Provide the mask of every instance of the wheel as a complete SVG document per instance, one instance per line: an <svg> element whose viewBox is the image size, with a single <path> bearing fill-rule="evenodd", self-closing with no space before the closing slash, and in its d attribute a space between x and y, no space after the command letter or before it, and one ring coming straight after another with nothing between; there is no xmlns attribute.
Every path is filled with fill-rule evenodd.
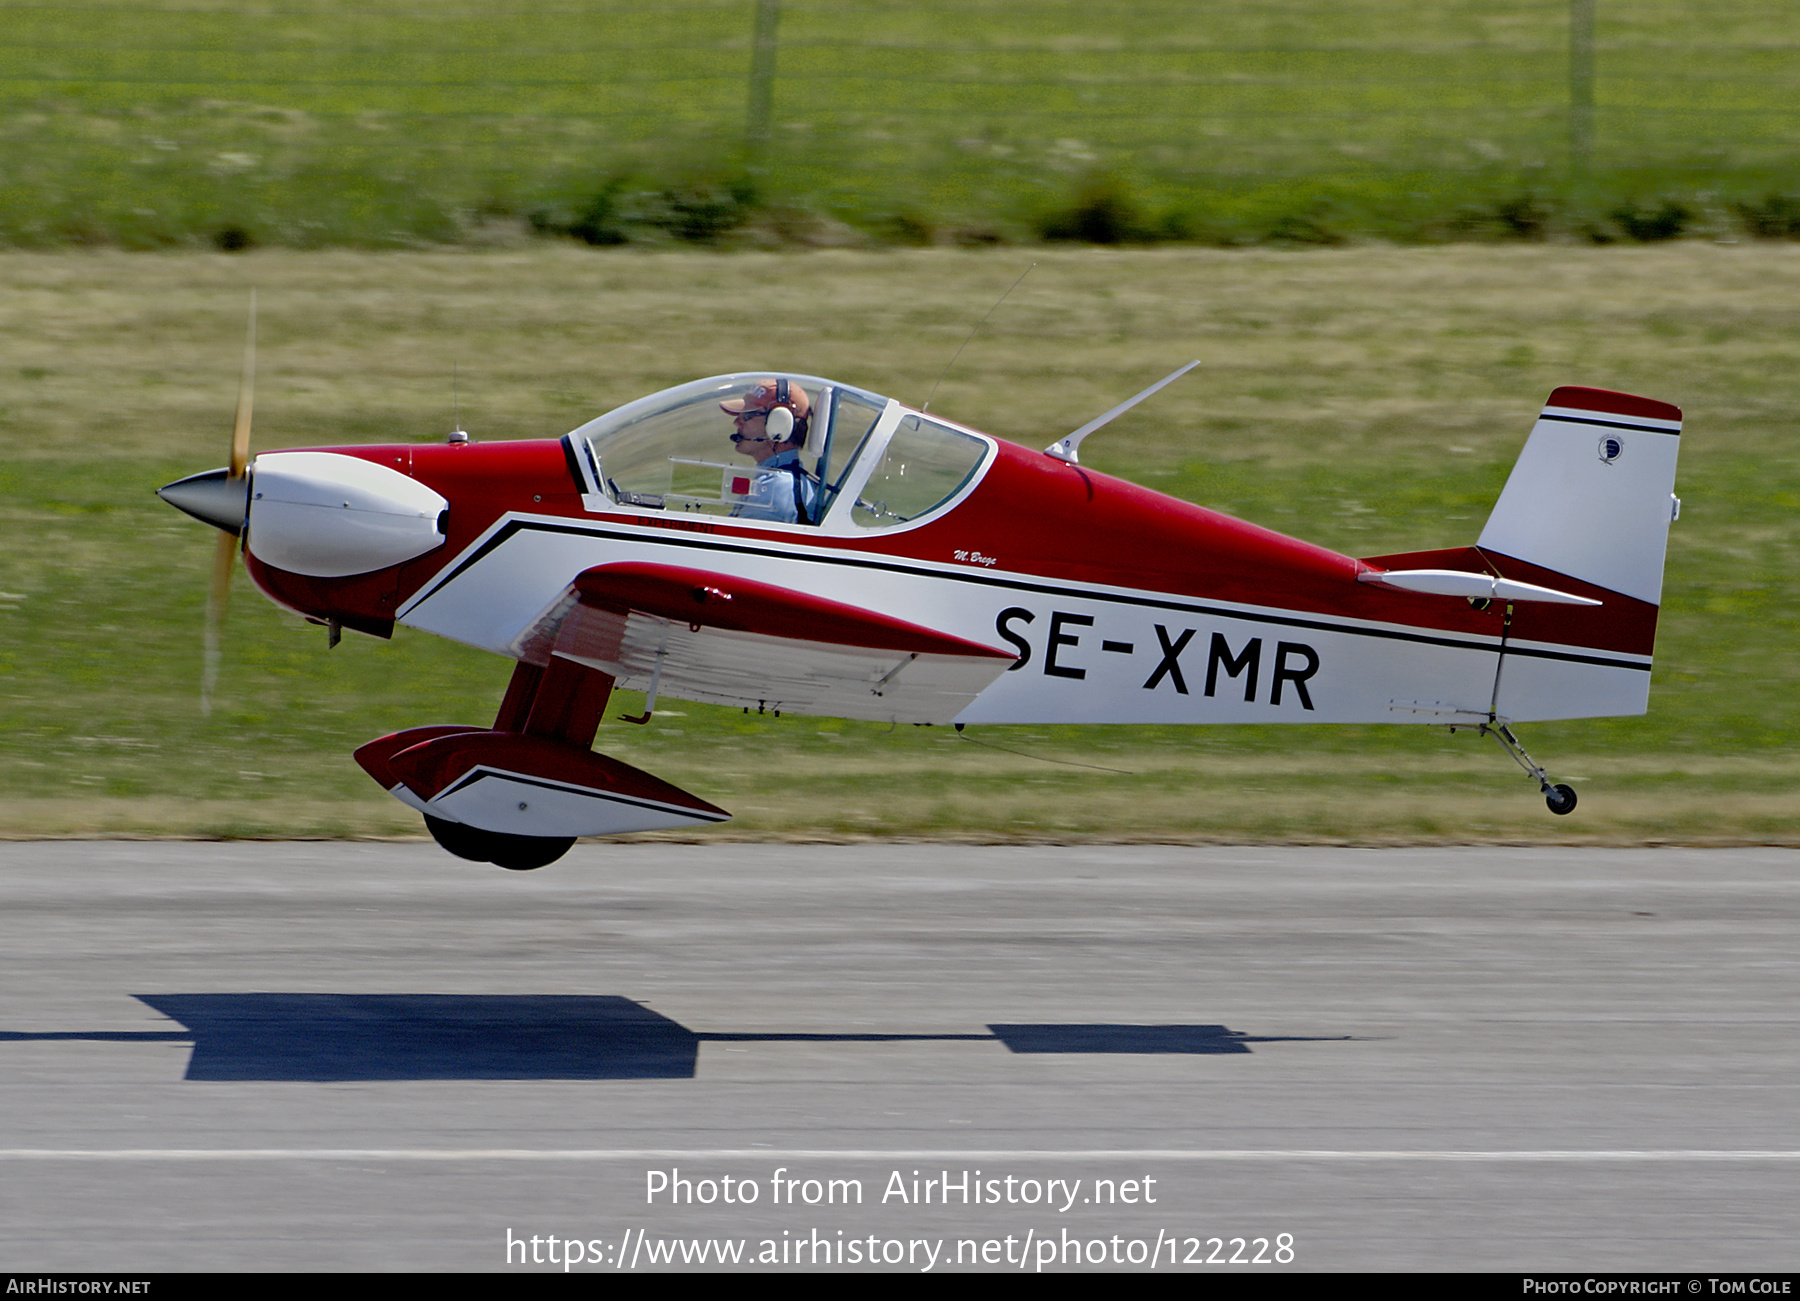
<svg viewBox="0 0 1800 1301"><path fill-rule="evenodd" d="M425 814L425 822L434 839L448 852L471 861L493 863L508 870L519 871L535 870L561 858L575 842L573 837L536 837L493 832Z"/></svg>
<svg viewBox="0 0 1800 1301"><path fill-rule="evenodd" d="M424 818L427 827L435 841L447 851L458 857L474 862L492 862L494 853L493 834L471 826L442 819L426 814Z"/></svg>
<svg viewBox="0 0 1800 1301"><path fill-rule="evenodd" d="M481 833L488 836L492 848L488 859L502 868L513 871L526 871L540 868L562 857L574 843L575 837L537 837L497 833Z"/></svg>
<svg viewBox="0 0 1800 1301"><path fill-rule="evenodd" d="M1566 815L1573 811L1577 804L1577 796L1575 790L1566 784L1559 784L1552 787L1546 794L1546 805L1552 813L1558 815Z"/></svg>

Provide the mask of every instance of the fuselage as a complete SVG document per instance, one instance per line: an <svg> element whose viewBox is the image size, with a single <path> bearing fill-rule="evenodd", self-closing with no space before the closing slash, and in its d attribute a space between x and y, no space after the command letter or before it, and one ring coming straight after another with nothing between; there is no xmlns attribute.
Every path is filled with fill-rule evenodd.
<svg viewBox="0 0 1800 1301"><path fill-rule="evenodd" d="M1501 648L1520 674L1547 663L1576 683L1543 718L1641 711L1656 610L1609 592L1599 608L1508 606L1396 591L1357 580L1370 564L998 439L978 472L944 508L899 526L861 528L842 497L816 527L646 508L586 491L568 440L322 449L391 468L443 497L442 543L416 557L363 574L322 578L284 571L259 558L256 507L252 504L246 563L269 597L308 616L379 634L396 622L518 658L521 637L586 569L629 559L719 572L858 606L1015 653L1015 663L952 721L964 722L1440 722L1492 712ZM1428 556L1450 568L1480 568L1484 560L1465 549ZM738 703L757 699L710 688L696 697Z"/></svg>

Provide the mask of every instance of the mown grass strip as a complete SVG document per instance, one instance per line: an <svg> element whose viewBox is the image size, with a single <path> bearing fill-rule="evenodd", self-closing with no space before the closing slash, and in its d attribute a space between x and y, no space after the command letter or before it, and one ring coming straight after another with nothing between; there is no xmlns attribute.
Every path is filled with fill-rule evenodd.
<svg viewBox="0 0 1800 1301"><path fill-rule="evenodd" d="M1583 793L1574 818L1556 820L1498 750L1476 737L1415 728L1005 728L970 734L739 714L669 701L651 728L603 727L599 746L738 812L729 834L827 836L919 834L1011 838L1759 840L1800 838L1800 538L1800 459L1790 434L1800 388L1800 248L1684 244L1651 249L1490 248L1048 253L943 380L933 410L1038 448L1195 355L1205 366L1087 442L1084 462L1354 554L1372 555L1472 540L1548 390L1567 381L1637 391L1682 404L1688 416L1650 716L1527 728L1526 744ZM405 629L390 644L353 636L337 649L241 584L231 607L218 710L199 717L200 625L213 537L151 496L155 485L224 460L249 281L259 286L258 448L443 437L457 368L462 422L478 439L552 436L641 393L707 373L764 367L833 375L917 404L977 320L1023 269L1013 257L951 252L713 255L547 248L505 254L0 255L0 833L395 834L414 824L348 760L360 741L410 724L491 720L508 664Z"/></svg>

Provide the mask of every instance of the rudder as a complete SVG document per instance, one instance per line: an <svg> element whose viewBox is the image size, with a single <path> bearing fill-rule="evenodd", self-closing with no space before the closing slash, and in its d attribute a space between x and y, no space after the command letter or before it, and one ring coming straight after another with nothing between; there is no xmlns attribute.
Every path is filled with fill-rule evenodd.
<svg viewBox="0 0 1800 1301"><path fill-rule="evenodd" d="M1593 388L1563 386L1551 393L1476 544L1483 551L1509 557L1653 604L1659 605L1668 528L1678 506L1673 492L1681 419L1680 408L1655 400Z"/></svg>

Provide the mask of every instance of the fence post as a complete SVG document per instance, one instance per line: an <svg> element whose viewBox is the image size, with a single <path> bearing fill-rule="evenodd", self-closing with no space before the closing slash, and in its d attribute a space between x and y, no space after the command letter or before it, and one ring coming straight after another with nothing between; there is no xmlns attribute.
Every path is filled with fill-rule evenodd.
<svg viewBox="0 0 1800 1301"><path fill-rule="evenodd" d="M749 88L746 137L746 153L752 170L762 165L770 139L774 74L776 58L779 0L757 0Z"/></svg>
<svg viewBox="0 0 1800 1301"><path fill-rule="evenodd" d="M1595 54L1594 38L1595 0L1570 0L1569 21L1569 158L1572 177L1579 181L1586 179L1591 168L1593 143Z"/></svg>

